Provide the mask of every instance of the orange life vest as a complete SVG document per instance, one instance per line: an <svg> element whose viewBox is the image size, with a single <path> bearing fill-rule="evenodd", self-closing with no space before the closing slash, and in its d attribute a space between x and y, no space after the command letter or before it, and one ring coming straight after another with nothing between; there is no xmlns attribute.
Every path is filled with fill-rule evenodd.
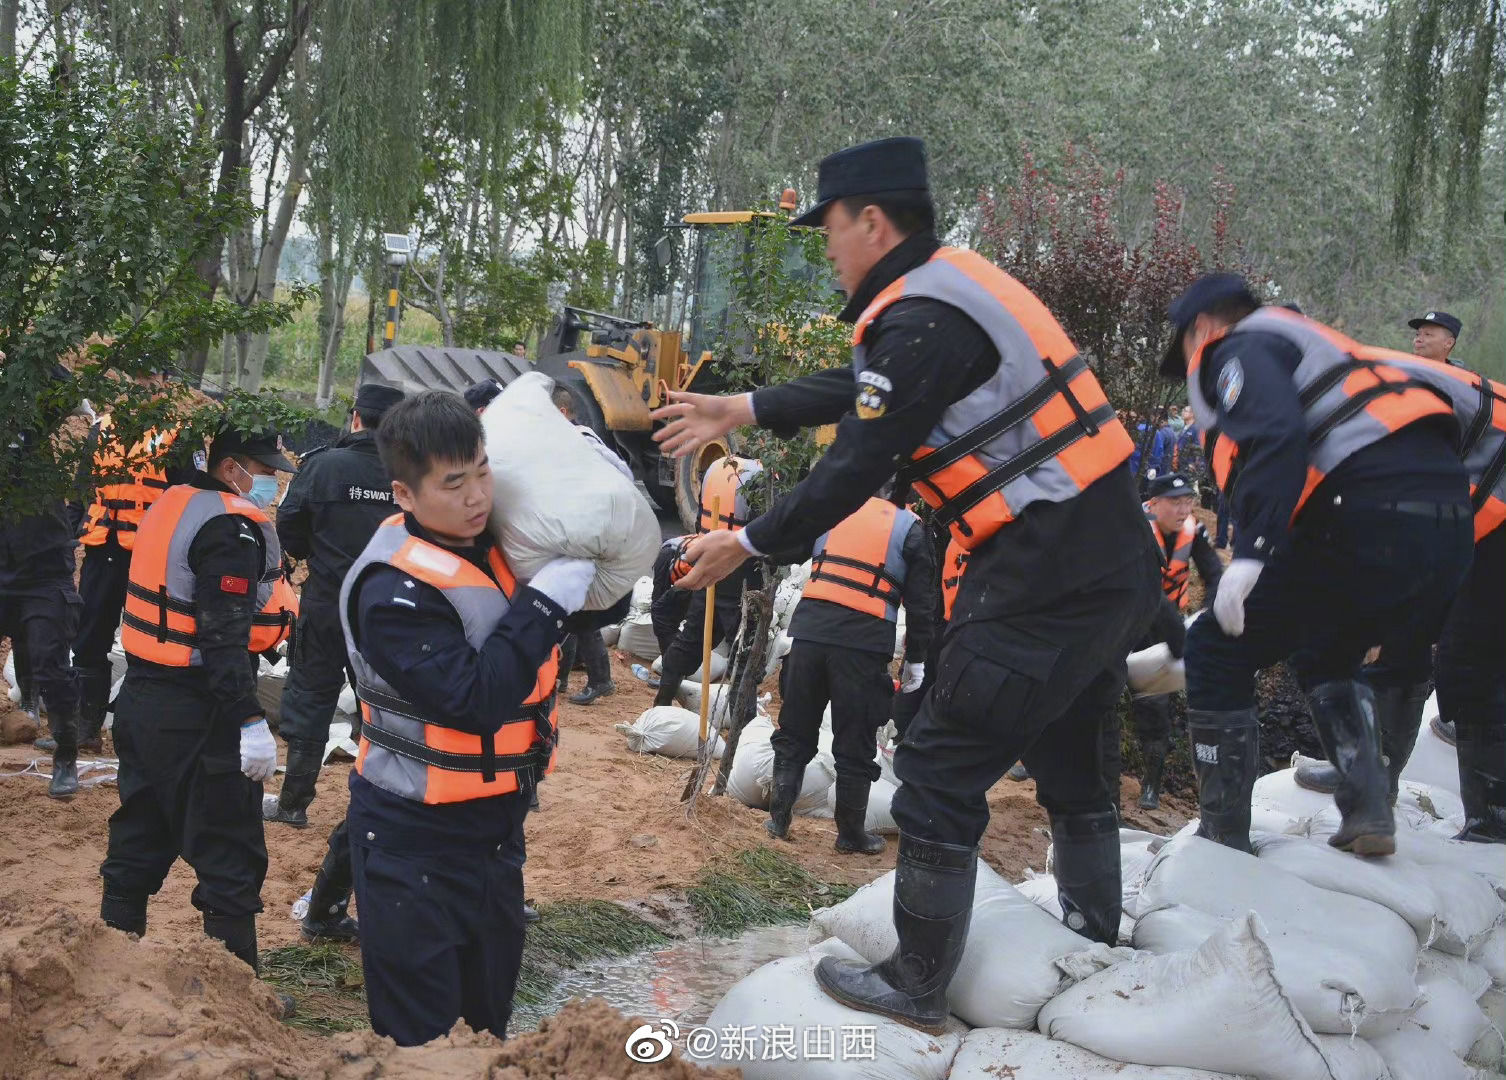
<svg viewBox="0 0 1506 1080"><path fill-rule="evenodd" d="M1196 519L1189 514L1178 530L1171 553L1162 569L1162 581L1164 594L1183 611L1188 603L1188 589L1191 554L1198 527ZM1160 526L1151 513L1147 510L1147 517L1164 551L1164 538Z"/></svg>
<svg viewBox="0 0 1506 1080"><path fill-rule="evenodd" d="M738 530L746 526L751 518L751 510L741 487L762 471L762 464L756 460L729 455L715 461L709 466L703 479L698 529L702 533L722 529ZM718 500L719 509L714 521L712 513L713 500Z"/></svg>
<svg viewBox="0 0 1506 1080"><path fill-rule="evenodd" d="M815 541L811 574L802 591L802 597L832 602L896 623L906 575L903 545L912 525L918 520L915 513L873 496L859 510Z"/></svg>
<svg viewBox="0 0 1506 1080"><path fill-rule="evenodd" d="M969 558L968 550L959 545L955 538L949 542L944 556L942 581L943 619L950 620L957 595L961 585Z"/></svg>
<svg viewBox="0 0 1506 1080"><path fill-rule="evenodd" d="M153 463L132 469L129 481L104 483L99 486L85 517L86 531L81 542L88 547L102 545L113 532L121 549L132 550L145 512L169 486L165 472ZM118 474L129 460L155 459L175 441L175 432L149 432L122 457L108 437L113 419L108 415L99 420L98 435L101 445L94 458L95 472L103 476Z"/></svg>
<svg viewBox="0 0 1506 1080"><path fill-rule="evenodd" d="M206 523L226 513L254 521L260 530L264 550L263 573L255 585L256 606L247 648L256 654L273 648L289 637L298 613L298 601L282 568L280 548L272 522L262 510L241 496L184 485L169 487L145 514L133 548L122 622L122 648L130 656L170 667L200 666L202 662L198 647L195 595L196 577L187 560L193 540Z"/></svg>
<svg viewBox="0 0 1506 1080"><path fill-rule="evenodd" d="M997 370L979 387L952 404L897 476L898 484L911 483L962 547L973 550L1036 501L1064 502L1128 460L1135 447L1086 363L1048 309L1023 285L973 251L941 247L929 261L884 288L857 320L854 332L854 365L858 384L883 376L867 371L866 333L878 316L894 302L916 296L935 299L961 309L985 331L1001 356Z"/></svg>
<svg viewBox="0 0 1506 1080"><path fill-rule="evenodd" d="M1238 446L1218 429L1218 411L1203 393L1201 377L1203 354L1228 334L1250 331L1270 333L1294 344L1302 358L1292 376L1304 414L1308 438L1308 465L1306 482L1292 514L1294 522L1309 497L1329 473L1350 456L1410 424L1430 416L1453 416L1447 397L1396 363L1361 362L1364 357L1405 356L1364 346L1330 328L1282 307L1263 307L1208 341L1188 362L1187 373L1188 400L1203 431L1205 450L1219 488L1228 496L1238 477Z"/></svg>
<svg viewBox="0 0 1506 1080"><path fill-rule="evenodd" d="M454 803L518 792L522 775L541 776L553 770L557 727L555 703L558 663L557 647L539 669L535 684L515 716L503 722L495 736L484 736L460 731L403 698L365 661L353 630L351 604L364 570L383 563L438 589L457 612L471 646L480 650L510 606L517 582L500 551L494 547L487 554L493 578L468 561L408 532L401 513L384 521L345 577L340 596L340 615L363 718L356 770L369 782L396 795L425 804Z"/></svg>

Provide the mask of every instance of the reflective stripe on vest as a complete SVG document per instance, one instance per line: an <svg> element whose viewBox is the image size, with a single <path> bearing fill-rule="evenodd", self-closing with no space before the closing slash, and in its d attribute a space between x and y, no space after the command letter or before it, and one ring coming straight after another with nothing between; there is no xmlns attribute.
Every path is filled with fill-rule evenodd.
<svg viewBox="0 0 1506 1080"><path fill-rule="evenodd" d="M86 531L80 541L87 546L101 546L113 532L119 546L127 551L134 548L136 534L146 511L169 486L164 472L153 464L132 469L128 482L100 484L85 517ZM145 458L155 459L175 442L175 433L149 432L131 448L125 458L109 447L108 434L113 422L109 415L99 421L99 437L104 446L96 452L94 459L95 472L100 475L120 473L126 461L139 461Z"/></svg>
<svg viewBox="0 0 1506 1080"><path fill-rule="evenodd" d="M130 656L172 667L201 666L202 660L198 647L195 595L196 579L187 559L196 534L211 520L227 513L254 521L261 534L264 555L263 572L255 591L256 607L247 648L255 654L273 648L289 637L298 613L298 600L282 569L280 548L273 524L263 511L240 496L179 484L168 489L145 514L132 553L122 623L122 649Z"/></svg>
<svg viewBox="0 0 1506 1080"><path fill-rule="evenodd" d="M1319 323L1283 308L1262 307L1210 341L1188 362L1187 391L1198 424L1204 431L1205 449L1220 489L1230 498L1237 479L1237 445L1217 429L1217 408L1203 395L1201 383L1202 358L1207 349L1225 337L1247 331L1269 333L1289 341L1302 356L1292 377L1302 404L1308 437L1308 466L1306 482L1293 513L1293 520L1321 481L1347 458L1406 426L1429 416L1452 416L1453 410L1439 391L1392 363L1356 364L1356 353L1376 352Z"/></svg>
<svg viewBox="0 0 1506 1080"><path fill-rule="evenodd" d="M1188 515L1178 530L1173 548L1162 569L1163 592L1180 609L1185 610L1188 602L1187 592L1192 549L1197 532L1197 521L1192 515ZM1147 511L1147 517L1163 551L1165 550L1163 534L1153 515Z"/></svg>
<svg viewBox="0 0 1506 1080"><path fill-rule="evenodd" d="M735 456L726 456L715 461L709 466L703 479L698 529L702 533L722 529L736 530L745 527L751 518L749 505L741 487L762 472L762 464L755 459L748 459ZM717 521L712 521L712 499L719 499Z"/></svg>
<svg viewBox="0 0 1506 1080"><path fill-rule="evenodd" d="M960 546L954 537L949 543L944 556L942 576L943 620L950 620L957 595L964 576L970 553Z"/></svg>
<svg viewBox="0 0 1506 1080"><path fill-rule="evenodd" d="M802 590L802 597L832 602L896 623L906 575L903 546L910 529L918 520L915 514L881 498L870 498L862 508L815 541L811 575Z"/></svg>
<svg viewBox="0 0 1506 1080"><path fill-rule="evenodd" d="M891 303L914 296L935 299L961 309L986 332L1000 355L999 368L981 386L948 407L935 428L898 474L898 483L911 483L964 548L974 549L1036 501L1064 502L1126 461L1134 448L1096 379L1054 317L1024 286L974 252L942 247L929 261L882 290L860 317L854 329L854 367L860 377L868 364L864 338L873 322Z"/></svg>
<svg viewBox="0 0 1506 1080"><path fill-rule="evenodd" d="M355 769L370 783L396 795L426 804L453 803L517 792L524 776L535 779L553 770L556 724L554 701L558 662L557 648L540 668L533 688L514 717L504 722L493 737L459 731L405 699L372 668L360 653L351 620L355 587L368 567L385 564L440 590L459 616L468 642L479 651L508 610L516 580L497 548L489 551L489 564L496 581L465 559L408 533L401 513L385 519L345 577L340 593L340 618L364 719Z"/></svg>

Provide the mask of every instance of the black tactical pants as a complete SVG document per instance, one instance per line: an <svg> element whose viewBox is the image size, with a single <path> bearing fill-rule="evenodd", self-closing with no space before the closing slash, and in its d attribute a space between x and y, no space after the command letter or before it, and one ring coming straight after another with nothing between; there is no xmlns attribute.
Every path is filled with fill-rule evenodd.
<svg viewBox="0 0 1506 1080"><path fill-rule="evenodd" d="M1125 658L1146 631L1160 601L1160 570L1155 556L1150 555L1088 588L1053 603L1049 609L1007 618L948 627L934 684L895 754L895 769L901 784L892 807L902 834L933 842L970 846L978 844L989 819L986 793L1018 759L1024 761L1037 785L1037 801L1053 816L1110 812L1113 806L1103 777L1100 742L1126 680ZM988 587L975 571L963 580L963 589Z"/></svg>
<svg viewBox="0 0 1506 1080"><path fill-rule="evenodd" d="M878 779L876 732L887 720L894 691L889 669L889 655L806 641L796 640L783 662L780 687L782 700L778 728L770 740L778 762L805 767L817 752L817 741L827 704L832 705L833 755L838 773L871 782Z"/></svg>
<svg viewBox="0 0 1506 1080"><path fill-rule="evenodd" d="M70 661L70 646L79 621L82 603L71 579L0 592L0 635L22 643L33 690L47 706L50 718L76 714L80 702L76 675Z"/></svg>
<svg viewBox="0 0 1506 1080"><path fill-rule="evenodd" d="M611 663L609 654L599 629L568 635L561 644L560 679L562 683L566 682L578 656L585 668L588 686L596 687L604 685L612 681Z"/></svg>
<svg viewBox="0 0 1506 1080"><path fill-rule="evenodd" d="M333 604L306 607L300 614L295 628L290 668L281 699L279 732L284 739L302 739L323 745L328 739L330 726L340 694L346 683L347 654L337 609Z"/></svg>
<svg viewBox="0 0 1506 1080"><path fill-rule="evenodd" d="M145 897L157 893L176 859L181 856L194 869L198 882L191 899L197 909L227 916L254 915L262 910L260 891L268 866L261 811L262 787L240 773L240 725L215 721L215 703L198 691L156 678L143 678L129 670L116 703L115 744L120 761L119 780L120 808L110 817L108 851L101 869L106 891L120 897Z"/></svg>
<svg viewBox="0 0 1506 1080"><path fill-rule="evenodd" d="M80 569L78 591L82 601L81 615L77 631L72 640L73 663L81 670L100 671L109 669L109 657L120 622L125 601L131 554L111 539L100 545L86 546Z"/></svg>
<svg viewBox="0 0 1506 1080"><path fill-rule="evenodd" d="M655 699L655 705L672 705L680 684L700 667L705 623L705 593L697 592L691 595L683 626L663 654L661 684ZM747 578L741 573L736 573L718 585L714 603L712 638L713 647L725 640L730 643L735 640L741 620L741 597ZM746 650L733 650L734 654L726 682L733 686L737 686L746 658ZM742 724L751 719L757 703L750 697L746 716L741 719ZM724 718L715 716L714 723L721 723Z"/></svg>

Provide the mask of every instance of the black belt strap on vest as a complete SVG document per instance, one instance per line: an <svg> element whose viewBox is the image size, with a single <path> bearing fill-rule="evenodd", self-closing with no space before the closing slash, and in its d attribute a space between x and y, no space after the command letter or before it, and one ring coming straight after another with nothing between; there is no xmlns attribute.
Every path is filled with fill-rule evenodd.
<svg viewBox="0 0 1506 1080"><path fill-rule="evenodd" d="M537 770L540 776L553 753L555 736L550 717L553 711L554 694L544 701L524 708L503 726L528 723L533 727L538 744L522 755L497 755L495 748L496 734L480 736L482 752L475 755L450 753L436 750L413 740L409 740L369 723L363 726L363 735L373 744L433 766L454 771L476 771L481 773L484 782L494 782L499 771ZM352 680L358 699L373 708L415 722L440 727L448 726L420 715L417 707L399 696L382 691L363 681ZM542 754L542 764L537 760Z"/></svg>
<svg viewBox="0 0 1506 1080"><path fill-rule="evenodd" d="M1459 448L1461 457L1467 456L1475 447L1492 424L1495 398L1494 388L1488 379L1482 377L1479 389L1479 401L1476 414L1468 430L1462 433Z"/></svg>
<svg viewBox="0 0 1506 1080"><path fill-rule="evenodd" d="M1474 509L1477 513L1489 498L1493 490L1506 470L1506 439L1503 439L1483 471L1471 501Z"/></svg>
<svg viewBox="0 0 1506 1080"><path fill-rule="evenodd" d="M823 551L813 556L810 579L830 582L882 600L889 605L899 605L904 584L888 573L887 569L860 560ZM856 570L873 578L871 583L864 583L823 571L827 563Z"/></svg>
<svg viewBox="0 0 1506 1080"><path fill-rule="evenodd" d="M1304 412L1356 370L1370 370L1380 381L1376 384L1354 393L1336 407L1334 411L1309 430L1308 440L1310 445L1317 444L1339 425L1355 416L1375 400L1390 394L1398 394L1415 389L1429 393L1453 410L1452 400L1444 393L1431 385L1413 378L1387 379L1374 369L1381 366L1378 362L1349 357L1346 362L1323 373L1298 395Z"/></svg>
<svg viewBox="0 0 1506 1080"><path fill-rule="evenodd" d="M998 413L986 419L931 453L906 463L896 471L896 485L912 484L957 462L1022 423L1040 409L1058 392L1064 393L1081 422L1083 415L1080 405L1067 387L1067 383L1088 368L1081 356L1075 356L1059 369L1042 360L1051 373ZM1084 427L1091 434L1096 434L1097 427Z"/></svg>
<svg viewBox="0 0 1506 1080"><path fill-rule="evenodd" d="M965 514L991 494L1046 462L1088 434L1087 426L1069 425L1048 436L997 466L949 499L945 499L935 509L935 521L945 527L958 522ZM1106 403L1089 413L1089 418L1098 426L1114 420L1115 412L1111 405Z"/></svg>

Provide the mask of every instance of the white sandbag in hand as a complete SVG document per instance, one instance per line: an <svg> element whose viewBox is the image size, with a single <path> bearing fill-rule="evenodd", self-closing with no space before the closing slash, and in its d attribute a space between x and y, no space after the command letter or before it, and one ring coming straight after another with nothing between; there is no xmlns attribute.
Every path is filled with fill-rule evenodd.
<svg viewBox="0 0 1506 1080"><path fill-rule="evenodd" d="M1145 649L1133 652L1127 657L1128 685L1134 696L1139 697L1172 693L1185 689L1185 668L1182 660L1173 657L1169 646L1164 643L1158 643Z"/></svg>
<svg viewBox="0 0 1506 1080"><path fill-rule="evenodd" d="M950 1012L974 1026L1022 1028L1033 1026L1038 1010L1070 980L1055 961L1069 955L1090 969L1106 966L1128 956L1128 950L1110 948L1076 934L1035 905L980 860L969 934L958 969L947 990ZM898 943L893 922L894 875L892 871L859 890L844 902L812 913L811 938L837 937L872 963L888 957Z"/></svg>
<svg viewBox="0 0 1506 1080"><path fill-rule="evenodd" d="M1041 1032L1116 1060L1150 1066L1178 1066L1246 1075L1266 1080L1335 1080L1318 1037L1295 1011L1275 976L1274 966L1259 917L1250 913L1220 929L1195 951L1159 956L1144 953L1079 981L1045 1004L1038 1017Z"/></svg>
<svg viewBox="0 0 1506 1080"><path fill-rule="evenodd" d="M604 610L632 591L637 580L650 571L660 543L659 525L650 505L634 484L609 464L551 402L552 380L540 372L528 372L512 382L486 409L481 418L492 468L495 496L489 527L517 578L526 581L556 557L591 559L596 565L596 577L586 595L585 610Z"/></svg>
<svg viewBox="0 0 1506 1080"><path fill-rule="evenodd" d="M858 954L836 942L829 942L803 953L767 963L731 986L703 1025L719 1034L729 1028L751 1035L753 1045L722 1039L717 1056L701 1061L706 1065L723 1064L738 1067L744 1080L946 1080L965 1027L952 1019L943 1035L933 1036L872 1013L853 1010L828 997L815 982L814 969L824 955L859 961ZM866 1043L844 1052L844 1029L855 1028L873 1032L871 1060ZM792 1059L769 1051L762 1040L771 1039L776 1028L793 1039Z"/></svg>
<svg viewBox="0 0 1506 1080"><path fill-rule="evenodd" d="M626 737L628 749L636 753L654 753L673 758L689 758L697 756L700 734L700 721L698 713L672 706L656 706L644 711L632 724L617 724L614 729ZM709 727L708 739L712 742L714 757L721 757L724 749L723 741L712 723Z"/></svg>

